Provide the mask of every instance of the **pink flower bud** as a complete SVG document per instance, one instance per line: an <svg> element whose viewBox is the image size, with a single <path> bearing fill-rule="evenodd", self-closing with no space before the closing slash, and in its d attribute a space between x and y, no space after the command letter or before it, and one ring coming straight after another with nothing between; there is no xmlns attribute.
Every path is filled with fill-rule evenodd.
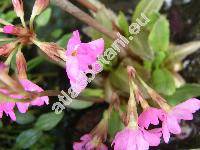
<svg viewBox="0 0 200 150"><path fill-rule="evenodd" d="M15 29L15 27L11 25L6 25L8 26L4 26L3 31L4 33L8 34L12 34Z"/></svg>
<svg viewBox="0 0 200 150"><path fill-rule="evenodd" d="M49 4L49 0L36 0L33 8L32 15L32 16L36 16L40 14L45 8L46 10L46 8Z"/></svg>
<svg viewBox="0 0 200 150"><path fill-rule="evenodd" d="M27 73L26 75L27 67L27 66L25 58L22 52L20 51L18 51L16 55L16 63L18 74L18 78L23 79L27 79Z"/></svg>
<svg viewBox="0 0 200 150"><path fill-rule="evenodd" d="M21 36L29 34L28 30L27 30L24 28L11 25L6 25L5 27L4 25L3 32L6 34L10 34L18 36Z"/></svg>
<svg viewBox="0 0 200 150"><path fill-rule="evenodd" d="M17 42L13 42L5 44L1 46L0 47L0 56L7 56L13 51L16 46L18 42L16 41Z"/></svg>
<svg viewBox="0 0 200 150"><path fill-rule="evenodd" d="M21 0L12 0L12 1L16 15L21 18L22 17L24 17L23 2L22 0Z"/></svg>

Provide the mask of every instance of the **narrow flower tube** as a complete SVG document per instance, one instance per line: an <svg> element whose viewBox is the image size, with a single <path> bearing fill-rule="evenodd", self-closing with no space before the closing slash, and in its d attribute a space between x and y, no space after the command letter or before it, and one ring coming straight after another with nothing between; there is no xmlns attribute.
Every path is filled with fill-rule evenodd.
<svg viewBox="0 0 200 150"><path fill-rule="evenodd" d="M38 46L45 54L55 61L60 62L60 61L64 61L64 62L66 61L66 57L64 52L65 50L61 47L55 43L43 42L41 42L35 39L33 39L32 42Z"/></svg>
<svg viewBox="0 0 200 150"><path fill-rule="evenodd" d="M24 27L26 27L25 20L24 21L24 16L23 1L21 0L12 0L12 5L13 3L14 10L16 14L21 20L22 23Z"/></svg>
<svg viewBox="0 0 200 150"><path fill-rule="evenodd" d="M24 17L24 12L23 5L23 1L21 0L12 0L12 3L14 7L14 10L17 16L20 17Z"/></svg>
<svg viewBox="0 0 200 150"><path fill-rule="evenodd" d="M18 51L16 55L16 62L18 74L18 78L23 79L27 79L27 73L26 75L27 68L26 61L24 56L22 52L20 51Z"/></svg>
<svg viewBox="0 0 200 150"><path fill-rule="evenodd" d="M1 46L0 47L0 56L6 56L6 58L9 54L10 56L10 54L16 47L18 43L18 41L13 41L15 42L8 43Z"/></svg>
<svg viewBox="0 0 200 150"><path fill-rule="evenodd" d="M33 7L32 14L30 20L30 27L32 31L33 27L33 22L36 16L40 14L44 9L46 9L49 4L50 1L48 0L36 0L34 6Z"/></svg>

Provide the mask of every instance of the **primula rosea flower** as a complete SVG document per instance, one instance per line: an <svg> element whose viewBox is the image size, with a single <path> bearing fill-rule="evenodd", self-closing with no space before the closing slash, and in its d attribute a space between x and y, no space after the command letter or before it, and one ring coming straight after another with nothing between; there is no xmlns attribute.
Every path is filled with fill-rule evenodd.
<svg viewBox="0 0 200 150"><path fill-rule="evenodd" d="M107 147L102 143L92 143L95 142L90 134L86 134L80 138L81 142L75 142L73 145L73 149L76 150L107 150Z"/></svg>
<svg viewBox="0 0 200 150"><path fill-rule="evenodd" d="M193 118L193 113L200 109L200 100L193 98L192 98L166 111L162 109L150 108L147 109L140 115L139 120L139 125L142 127L148 128L150 124L157 125L159 124L159 120L162 121L162 131L164 140L167 144L169 142L170 134L170 133L175 134L180 134L181 132L181 128L179 124L180 120L192 120Z"/></svg>
<svg viewBox="0 0 200 150"><path fill-rule="evenodd" d="M79 93L87 86L87 76L83 73L86 72L90 69L89 66L93 64L97 61L97 57L101 55L103 53L104 49L104 41L103 39L99 39L88 43L82 43L80 39L80 36L78 31L74 31L72 36L69 41L67 46L66 57L67 55L66 67L66 71L68 76L70 80L71 86L74 91L74 92ZM95 72L95 68L94 70L94 74Z"/></svg>
<svg viewBox="0 0 200 150"><path fill-rule="evenodd" d="M128 103L126 116L125 120L127 120L127 125L124 130L121 131L117 133L114 140L113 141L114 149L117 150L148 150L149 148L149 146L158 146L160 143L160 138L162 134L161 133L161 129L155 129L148 131L143 128L144 127L139 127L138 122L138 118L136 100L137 96L135 94L136 86L133 79L135 78L135 69L130 66L128 66L127 69L129 78L130 92L130 97Z"/></svg>
<svg viewBox="0 0 200 150"><path fill-rule="evenodd" d="M147 131L141 128L135 129L127 127L125 129L117 133L113 142L114 148L116 150L148 150L149 148L149 146L157 146L160 144L160 140L161 134L158 129L155 133L152 129L152 131Z"/></svg>
<svg viewBox="0 0 200 150"><path fill-rule="evenodd" d="M42 96L44 97L39 97L35 99L30 102L5 102L0 102L0 117L1 119L4 111L7 116L9 115L14 122L16 119L16 117L14 113L14 107L16 103L18 109L21 113L25 113L30 105L35 106L41 106L49 103L49 98L46 96ZM32 82L27 79L21 79L19 80L22 85L23 86L25 91L29 91L34 92L32 91L38 92L42 92L43 90L42 88ZM19 94L9 94L9 92L8 91L4 89L0 89L0 92L4 94L8 94L9 97L19 99L23 99L23 96ZM3 101L2 99L1 101Z"/></svg>

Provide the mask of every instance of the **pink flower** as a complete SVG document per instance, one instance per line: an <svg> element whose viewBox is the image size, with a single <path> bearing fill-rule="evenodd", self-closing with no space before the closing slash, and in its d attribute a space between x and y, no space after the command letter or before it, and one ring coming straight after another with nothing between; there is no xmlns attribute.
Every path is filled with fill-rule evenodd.
<svg viewBox="0 0 200 150"><path fill-rule="evenodd" d="M139 117L139 125L142 127L148 128L150 124L157 125L159 124L159 120L163 121L162 122L162 131L164 140L167 144L169 142L170 134L170 133L175 134L180 134L181 132L181 128L179 124L180 120L192 120L193 118L193 113L200 109L200 102L198 99L192 98L172 108L168 111L166 111L159 109L153 108L149 108L142 113Z"/></svg>
<svg viewBox="0 0 200 150"><path fill-rule="evenodd" d="M84 134L86 135L82 136L80 140L82 141L80 142L75 142L73 145L73 149L76 150L107 150L107 147L102 143L97 143L97 144L92 142L93 139L91 135L89 134Z"/></svg>
<svg viewBox="0 0 200 150"><path fill-rule="evenodd" d="M140 127L144 127L144 128L148 129L148 128L150 124L157 125L159 124L159 119L161 119L163 112L161 109L153 108L154 107L150 107L148 108L140 114L139 118L138 119L138 123Z"/></svg>
<svg viewBox="0 0 200 150"><path fill-rule="evenodd" d="M180 120L192 120L193 118L193 113L200 109L200 100L193 98L192 98L172 108L168 113L166 111L165 114L162 120L162 131L164 140L167 144L169 142L170 134L170 133L175 134L180 134L181 132L181 128L179 124Z"/></svg>
<svg viewBox="0 0 200 150"><path fill-rule="evenodd" d="M103 39L99 39L88 43L82 43L80 39L80 36L78 31L74 31L72 36L68 43L67 48L66 54L67 58L66 65L66 71L68 76L70 80L71 85L74 92L79 93L87 86L87 77L85 74L90 68L88 67L97 62L97 57L103 53L104 47L104 43ZM93 70L94 72L96 71L94 70Z"/></svg>
<svg viewBox="0 0 200 150"><path fill-rule="evenodd" d="M50 99L46 96L45 96L34 99L30 102L0 102L0 117L1 119L4 111L7 116L9 115L14 122L16 119L16 117L14 113L14 107L16 103L18 109L21 113L25 113L30 105L35 106L41 106L45 104L48 104L49 100ZM37 85L27 79L20 79L20 82L26 91L32 91L41 92L44 90L41 88ZM23 99L23 96L19 94L11 94L10 95L8 91L4 89L0 89L0 92L4 93L2 94L9 94L9 98L10 97L13 98L19 99Z"/></svg>
<svg viewBox="0 0 200 150"><path fill-rule="evenodd" d="M148 150L149 148L149 146L158 146L160 143L160 139L161 135L159 130L149 131L147 131L141 128L135 129L130 128L126 127L125 129L117 133L114 140L112 144L114 145L114 149L117 150Z"/></svg>

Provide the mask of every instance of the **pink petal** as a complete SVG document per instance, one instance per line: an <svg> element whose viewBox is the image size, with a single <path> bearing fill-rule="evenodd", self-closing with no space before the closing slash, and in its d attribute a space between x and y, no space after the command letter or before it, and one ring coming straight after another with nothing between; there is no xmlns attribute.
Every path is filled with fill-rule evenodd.
<svg viewBox="0 0 200 150"><path fill-rule="evenodd" d="M143 130L143 134L146 141L148 142L150 146L158 146L160 143L161 129L159 133L153 133L156 131L152 132L144 130Z"/></svg>
<svg viewBox="0 0 200 150"><path fill-rule="evenodd" d="M180 108L174 108L171 113L171 114L177 118L179 120L183 119L184 120L192 120L193 119L193 115L189 110Z"/></svg>
<svg viewBox="0 0 200 150"><path fill-rule="evenodd" d="M11 111L7 113L11 118L13 121L16 121L16 116L14 112L15 111Z"/></svg>
<svg viewBox="0 0 200 150"><path fill-rule="evenodd" d="M177 119L176 117L170 114L167 116L167 124L169 132L170 132L174 134L180 134L181 133L181 129Z"/></svg>
<svg viewBox="0 0 200 150"><path fill-rule="evenodd" d="M74 82L75 81L70 81L72 90L78 94L86 88L87 84L87 77L83 72L79 72L81 73L77 76L77 80Z"/></svg>
<svg viewBox="0 0 200 150"><path fill-rule="evenodd" d="M195 98L192 98L180 104L175 107L177 109L184 109L190 111L192 113L193 113L200 109L200 100L199 100Z"/></svg>
<svg viewBox="0 0 200 150"><path fill-rule="evenodd" d="M78 59L74 57L70 56L67 58L66 67L66 71L68 76L70 80L70 81L75 82L77 77L78 76L80 72L79 67Z"/></svg>
<svg viewBox="0 0 200 150"><path fill-rule="evenodd" d="M138 119L138 123L140 127L144 127L144 128L148 129L148 128L150 124L157 125L159 124L159 119L161 112L161 110L156 108L147 108L146 110L141 113Z"/></svg>
<svg viewBox="0 0 200 150"><path fill-rule="evenodd" d="M66 54L67 56L71 55L74 50L76 50L77 46L80 44L81 44L80 36L78 30L76 31L74 31L72 36L69 40L67 45L67 49Z"/></svg>
<svg viewBox="0 0 200 150"><path fill-rule="evenodd" d="M18 110L22 113L26 113L28 109L29 105L29 103L17 102L16 104L18 108Z"/></svg>
<svg viewBox="0 0 200 150"><path fill-rule="evenodd" d="M144 138L142 134L142 132L138 133L140 134L137 134L136 140L137 146L137 150L148 150L149 148L149 144ZM155 138L155 140L156 140L156 139Z"/></svg>
<svg viewBox="0 0 200 150"><path fill-rule="evenodd" d="M103 53L104 49L104 41L101 37L101 39L98 39L94 41L88 43L88 44L90 47L91 51L95 57L99 56Z"/></svg>
<svg viewBox="0 0 200 150"><path fill-rule="evenodd" d="M167 123L166 121L163 121L162 126L162 130L163 136L165 143L168 143L170 138L170 133L168 128Z"/></svg>
<svg viewBox="0 0 200 150"><path fill-rule="evenodd" d="M23 86L26 91L30 91L34 92L32 91L40 92L44 91L42 88L32 82L27 79L20 79L20 82ZM31 101L31 105L36 106L41 106L45 104L43 103L48 104L49 104L49 100L48 96L44 96L42 97L36 98L36 99Z"/></svg>

